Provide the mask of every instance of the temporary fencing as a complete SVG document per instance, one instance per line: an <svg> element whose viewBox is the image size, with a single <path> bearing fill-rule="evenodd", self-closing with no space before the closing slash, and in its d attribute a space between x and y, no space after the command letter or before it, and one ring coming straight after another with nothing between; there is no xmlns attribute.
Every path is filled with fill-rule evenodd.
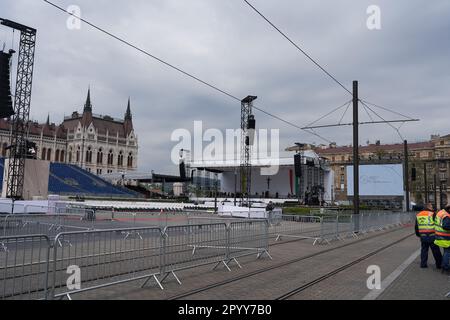
<svg viewBox="0 0 450 320"><path fill-rule="evenodd" d="M84 220L84 215L14 215L3 218L3 237L0 237L0 299L40 299L64 297L71 297L75 294L133 281L142 280L142 287L153 280L159 288L163 289L164 281L171 276L181 285L178 271L214 264L214 269L221 265L230 270L232 264L242 267L237 259L254 255L258 258L266 256L271 259L269 252L269 238L280 240L285 237L313 239L315 243L324 243L362 235L367 232L389 228L413 222L414 213L364 212L357 216L345 214L319 216L281 216L269 223L269 220L223 219L211 223L212 220L191 219L190 224L148 227L116 228L101 230L91 226L92 221ZM39 231L43 232L39 234L26 234ZM72 282L67 279L73 274Z"/></svg>
<svg viewBox="0 0 450 320"><path fill-rule="evenodd" d="M265 254L269 257L267 235L267 222L263 220L228 224L222 223L159 227L127 228L122 229L62 231L53 238L48 235L25 235L0 237L0 243L4 243L4 250L0 251L0 283L3 290L0 294L0 299L40 299L66 297L70 298L75 294L133 281L142 280L142 287L152 280L163 290L163 283L171 274L180 285L182 283L175 272L207 265L214 265L214 269L222 263L230 271L230 262L234 261L241 268L237 258L254 253L259 259ZM74 277L72 282L67 280L72 273Z"/></svg>

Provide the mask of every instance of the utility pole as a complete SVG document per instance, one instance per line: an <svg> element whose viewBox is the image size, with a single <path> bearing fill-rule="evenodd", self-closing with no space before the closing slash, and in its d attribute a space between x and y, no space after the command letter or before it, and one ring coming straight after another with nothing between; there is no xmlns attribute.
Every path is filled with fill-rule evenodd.
<svg viewBox="0 0 450 320"><path fill-rule="evenodd" d="M353 198L354 212L355 232L359 231L359 184L359 119L358 108L359 104L358 91L358 81L353 81L353 163L354 193Z"/></svg>
<svg viewBox="0 0 450 320"><path fill-rule="evenodd" d="M438 210L437 203L437 176L435 172L434 177L434 205L436 210Z"/></svg>
<svg viewBox="0 0 450 320"><path fill-rule="evenodd" d="M237 196L237 169L235 169L234 172L234 206L236 206Z"/></svg>
<svg viewBox="0 0 450 320"><path fill-rule="evenodd" d="M407 140L404 140L404 172L405 196L406 212L410 212L410 197L409 178L409 161L408 144Z"/></svg>
<svg viewBox="0 0 450 320"><path fill-rule="evenodd" d="M427 204L429 202L428 191L427 173L427 169L426 167L427 165L425 161L424 163L424 178L425 194L425 204Z"/></svg>
<svg viewBox="0 0 450 320"><path fill-rule="evenodd" d="M218 184L218 175L219 174L215 173L214 186L214 193L215 197L214 202L215 209L215 213L216 215L218 211L217 200Z"/></svg>

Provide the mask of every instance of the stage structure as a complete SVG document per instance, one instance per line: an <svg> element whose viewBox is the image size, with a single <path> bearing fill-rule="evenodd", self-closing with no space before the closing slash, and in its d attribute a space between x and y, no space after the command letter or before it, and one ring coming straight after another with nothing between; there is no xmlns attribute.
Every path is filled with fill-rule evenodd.
<svg viewBox="0 0 450 320"><path fill-rule="evenodd" d="M7 168L7 191L6 196L15 200L23 199L23 194L25 171L25 163L27 155L27 149L26 136L30 110L33 72L36 38L37 30L12 21L0 18L0 24L13 29L20 31L20 38L16 84L14 103L14 114L12 120L12 130L10 150L10 159Z"/></svg>
<svg viewBox="0 0 450 320"><path fill-rule="evenodd" d="M334 173L329 166L326 160L320 157L317 153L312 150L304 150L302 153L301 162L297 164L301 173L296 177L296 172L294 154L291 153L285 157L281 157L278 159L253 159L250 164L252 181L252 192L249 198L253 202L265 199L284 199L292 201L298 200L299 194L303 204L318 205L323 201L331 204L334 198L333 189ZM236 194L238 199L242 199L242 195L237 186L239 181L242 181L239 170L240 166L240 162L236 160L196 160L194 159L187 162L189 169L195 171L193 182L198 181L212 173L217 174L220 181L220 198L227 198L232 204ZM279 169L277 173L273 175L265 175L263 169L270 167L269 163L279 163ZM246 207L246 203L235 203L234 206ZM195 185L196 188L204 189L204 185ZM247 195L244 201L248 201Z"/></svg>

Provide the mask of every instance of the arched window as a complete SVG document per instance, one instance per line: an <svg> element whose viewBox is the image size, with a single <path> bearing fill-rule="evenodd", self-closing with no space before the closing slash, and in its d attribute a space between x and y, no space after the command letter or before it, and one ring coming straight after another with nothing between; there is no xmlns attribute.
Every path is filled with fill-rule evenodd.
<svg viewBox="0 0 450 320"><path fill-rule="evenodd" d="M118 157L118 166L123 166L123 151L120 151Z"/></svg>
<svg viewBox="0 0 450 320"><path fill-rule="evenodd" d="M113 150L110 150L108 154L108 165L113 165L114 159L114 157Z"/></svg>
<svg viewBox="0 0 450 320"><path fill-rule="evenodd" d="M77 147L76 158L76 162L79 163L80 161L80 146Z"/></svg>
<svg viewBox="0 0 450 320"><path fill-rule="evenodd" d="M42 150L41 156L41 160L46 160L46 158L47 152L45 146Z"/></svg>
<svg viewBox="0 0 450 320"><path fill-rule="evenodd" d="M60 151L58 148L55 153L55 162L59 162L60 158L59 160L60 156Z"/></svg>
<svg viewBox="0 0 450 320"><path fill-rule="evenodd" d="M130 152L128 156L127 162L127 166L130 168L134 167L133 166L133 156L131 152Z"/></svg>
<svg viewBox="0 0 450 320"><path fill-rule="evenodd" d="M65 154L64 150L61 150L60 155L60 162L64 163L65 161Z"/></svg>
<svg viewBox="0 0 450 320"><path fill-rule="evenodd" d="M97 155L97 164L98 164L102 165L103 163L103 150L104 149L100 148Z"/></svg>
<svg viewBox="0 0 450 320"><path fill-rule="evenodd" d="M85 159L86 163L92 163L92 147L89 146L86 152L86 157Z"/></svg>
<svg viewBox="0 0 450 320"><path fill-rule="evenodd" d="M47 161L51 161L52 149L50 148L48 149L47 150Z"/></svg>

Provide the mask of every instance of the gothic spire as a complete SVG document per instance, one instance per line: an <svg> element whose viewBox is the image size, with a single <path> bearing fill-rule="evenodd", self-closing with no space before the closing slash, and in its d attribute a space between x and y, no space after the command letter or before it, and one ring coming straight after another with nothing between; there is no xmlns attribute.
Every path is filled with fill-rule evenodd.
<svg viewBox="0 0 450 320"><path fill-rule="evenodd" d="M125 120L132 120L132 117L130 103L130 99L129 97L128 102L127 109L125 115Z"/></svg>
<svg viewBox="0 0 450 320"><path fill-rule="evenodd" d="M90 95L90 88L89 86L86 102L84 106L84 112L92 112L92 107Z"/></svg>

